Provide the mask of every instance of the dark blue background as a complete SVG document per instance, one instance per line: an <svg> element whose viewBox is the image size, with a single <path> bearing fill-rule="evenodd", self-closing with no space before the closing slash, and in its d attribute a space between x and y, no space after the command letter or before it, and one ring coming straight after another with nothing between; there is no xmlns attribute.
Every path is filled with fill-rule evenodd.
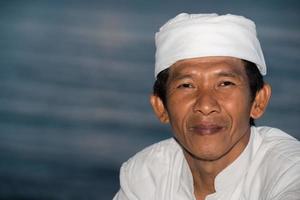
<svg viewBox="0 0 300 200"><path fill-rule="evenodd" d="M299 138L300 108L300 66L300 1L199 1L195 0L151 1L136 0L104 1L23 1L0 1L0 160L0 199L21 200L49 199L53 200L111 199L118 188L118 171L121 164L136 152L150 144L171 136L169 128L160 124L153 114L148 101L154 78L154 34L165 21L181 12L205 13L214 12L222 14L230 13L244 15L255 20L268 67L267 81L273 85L273 96L267 112L258 124L278 127Z"/></svg>

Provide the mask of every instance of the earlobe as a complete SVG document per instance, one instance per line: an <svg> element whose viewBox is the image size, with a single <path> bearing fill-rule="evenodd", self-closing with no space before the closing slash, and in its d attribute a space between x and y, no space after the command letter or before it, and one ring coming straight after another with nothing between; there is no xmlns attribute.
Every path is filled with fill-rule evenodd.
<svg viewBox="0 0 300 200"><path fill-rule="evenodd" d="M165 107L162 101L159 97L155 95L151 95L150 98L150 102L155 113L159 120L163 123L168 123L169 121L169 119L167 111L165 108Z"/></svg>
<svg viewBox="0 0 300 200"><path fill-rule="evenodd" d="M250 114L252 118L257 119L261 117L264 113L266 109L269 102L269 100L271 96L271 86L268 84L264 84L263 88L257 93L253 103L252 105L251 112Z"/></svg>

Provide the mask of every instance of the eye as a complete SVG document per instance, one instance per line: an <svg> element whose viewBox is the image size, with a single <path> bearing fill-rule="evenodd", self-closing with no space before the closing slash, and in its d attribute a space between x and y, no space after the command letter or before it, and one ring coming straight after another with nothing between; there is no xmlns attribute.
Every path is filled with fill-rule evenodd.
<svg viewBox="0 0 300 200"><path fill-rule="evenodd" d="M236 85L236 84L230 81L224 81L220 83L220 86L223 87L232 86Z"/></svg>
<svg viewBox="0 0 300 200"><path fill-rule="evenodd" d="M177 88L194 88L194 86L192 84L188 83L183 83L179 85L178 84Z"/></svg>

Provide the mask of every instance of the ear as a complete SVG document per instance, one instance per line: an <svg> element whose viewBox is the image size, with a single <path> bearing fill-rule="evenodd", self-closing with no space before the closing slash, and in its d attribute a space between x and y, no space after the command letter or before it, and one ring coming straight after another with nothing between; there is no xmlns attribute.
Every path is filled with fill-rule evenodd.
<svg viewBox="0 0 300 200"><path fill-rule="evenodd" d="M255 119L257 119L263 115L267 106L269 102L269 100L271 96L271 86L268 84L264 84L263 88L257 93L253 103L252 106L250 116Z"/></svg>
<svg viewBox="0 0 300 200"><path fill-rule="evenodd" d="M165 107L162 101L159 97L155 95L151 95L150 98L150 102L155 113L159 120L163 123L168 123L169 121L169 119L167 111L165 108Z"/></svg>

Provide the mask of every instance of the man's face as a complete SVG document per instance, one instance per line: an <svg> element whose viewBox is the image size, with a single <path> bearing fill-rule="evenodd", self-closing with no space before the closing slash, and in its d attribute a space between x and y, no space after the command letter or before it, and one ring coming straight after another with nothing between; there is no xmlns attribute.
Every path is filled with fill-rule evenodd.
<svg viewBox="0 0 300 200"><path fill-rule="evenodd" d="M226 155L233 156L243 150L247 144L250 133L249 121L251 113L252 106L247 76L244 67L244 62L240 59L229 57L205 57L203 58L188 59L179 61L171 67L167 87L167 101L166 116L171 125L176 138L181 145L190 153L196 157L205 160L216 160Z"/></svg>

